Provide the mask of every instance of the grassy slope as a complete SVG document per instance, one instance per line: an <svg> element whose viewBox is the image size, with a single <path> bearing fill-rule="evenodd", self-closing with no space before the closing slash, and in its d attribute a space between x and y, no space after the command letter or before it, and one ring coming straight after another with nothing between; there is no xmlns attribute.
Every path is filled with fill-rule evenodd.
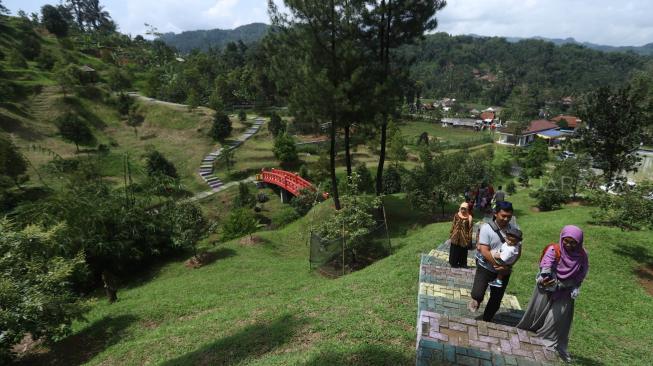
<svg viewBox="0 0 653 366"><path fill-rule="evenodd" d="M119 292L120 302L108 306L103 299L94 299L87 323L76 323L74 336L59 346L60 362L87 361L91 364L154 364L177 365L191 364L314 365L352 364L361 365L385 365L414 364L415 320L419 253L428 251L444 239L449 228L449 223L434 224L421 228L424 218L416 216L395 197L388 206L392 232L399 233L408 229L406 236L393 238L396 254L357 273L335 280L327 280L308 271L306 233L311 221L319 222L321 218L309 216L281 230L259 233L267 242L259 247L243 247L231 241L214 250L221 256L216 262L197 270L186 269L180 260L163 266L138 283L131 284ZM638 262L653 260L653 254L646 244L650 240L651 232L623 233L617 229L587 225L589 207L569 207L549 213L533 213L527 207L534 202L522 192L512 198L518 208L519 221L526 236L524 256L516 266L509 288L525 307L531 293L537 258L543 245L556 239L562 224L579 224L586 230L586 245L590 253L592 269L576 305L575 321L571 337L571 352L585 364L652 364L653 356L649 351L653 346L649 320L653 310L653 300L637 283L632 271ZM84 352L70 352L73 342L85 342Z"/></svg>
<svg viewBox="0 0 653 366"><path fill-rule="evenodd" d="M49 150L63 157L75 156L75 145L61 140L53 120L66 111L71 110L81 116L91 126L99 144L110 145L111 153L101 159L103 174L117 181L122 181L123 157L127 153L135 167L134 171L137 178L143 175L143 155L148 148L154 148L162 152L177 168L183 185L192 192L205 190L209 187L200 179L197 173L202 158L217 145L207 137L213 112L205 108L199 108L193 111L183 108L141 103L141 108L146 118L144 124L138 130L138 136L126 125L115 109L104 101L108 91L104 85L94 89L95 93L83 92L64 101L61 91L50 72L39 69L35 62L28 62L27 69L16 69L8 67L6 60L0 61L5 67L3 77L23 87L28 94L0 101L0 131L12 133L23 153L36 168L52 160ZM101 60L84 54L63 49L53 36L41 36L42 48L51 54L74 60L79 65L89 65L97 70L102 77L110 67ZM0 34L0 48L6 54L10 48L18 47L19 31L17 18L8 18L8 24ZM241 133L245 127L234 119L234 135ZM33 180L37 177L34 170L29 170ZM100 89L104 97L99 94Z"/></svg>

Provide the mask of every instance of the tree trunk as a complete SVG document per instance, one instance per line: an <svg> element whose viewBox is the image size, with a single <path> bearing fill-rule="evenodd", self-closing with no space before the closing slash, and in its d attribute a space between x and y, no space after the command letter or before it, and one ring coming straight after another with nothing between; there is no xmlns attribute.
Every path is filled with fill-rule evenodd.
<svg viewBox="0 0 653 366"><path fill-rule="evenodd" d="M330 130L330 170L332 190L333 197L334 203L336 210L340 210L341 206L340 205L338 190L335 168L336 145L335 143L336 139L335 122L335 118L332 118Z"/></svg>
<svg viewBox="0 0 653 366"><path fill-rule="evenodd" d="M379 162L378 163L376 181L376 195L378 196L382 194L382 182L384 165L386 149L387 131L387 116L384 112L382 119L383 118L381 129L381 134Z"/></svg>
<svg viewBox="0 0 653 366"><path fill-rule="evenodd" d="M117 299L117 291L116 280L114 276L107 270L102 270L102 279L107 297L109 303L114 303Z"/></svg>
<svg viewBox="0 0 653 366"><path fill-rule="evenodd" d="M345 126L345 136L344 140L345 146L345 158L346 162L347 176L350 177L352 173L352 167L350 149L350 125L348 122Z"/></svg>
<svg viewBox="0 0 653 366"><path fill-rule="evenodd" d="M335 208L336 210L340 210L341 206L340 204L335 169L336 145L336 132L337 112L336 110L337 104L334 100L334 103L331 114L330 143L330 166L332 190ZM338 79L338 67L336 51L336 33L335 14L336 10L334 1L332 0L331 3L331 57L333 70L332 75L332 80L334 89L337 89L339 80Z"/></svg>

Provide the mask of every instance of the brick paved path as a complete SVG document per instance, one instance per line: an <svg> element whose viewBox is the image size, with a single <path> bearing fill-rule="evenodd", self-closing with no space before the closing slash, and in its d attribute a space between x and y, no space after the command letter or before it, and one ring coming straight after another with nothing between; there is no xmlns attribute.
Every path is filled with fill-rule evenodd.
<svg viewBox="0 0 653 366"><path fill-rule="evenodd" d="M472 313L467 309L475 270L475 264L473 258L475 251L470 251L468 258L469 268L450 268L448 262L448 247L444 244L421 257L418 302L417 337L417 355L416 362L417 366L438 365L472 365L476 366L525 365L554 365L560 363L557 354L545 348L535 334L514 327L523 315L519 302L513 295L505 294L501 306L492 323L475 319L482 314L489 292L477 313Z"/></svg>

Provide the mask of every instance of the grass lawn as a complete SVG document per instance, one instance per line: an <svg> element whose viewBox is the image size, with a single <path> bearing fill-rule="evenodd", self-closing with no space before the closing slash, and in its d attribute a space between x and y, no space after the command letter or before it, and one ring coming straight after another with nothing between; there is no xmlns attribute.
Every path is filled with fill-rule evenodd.
<svg viewBox="0 0 653 366"><path fill-rule="evenodd" d="M269 365L414 365L416 307L419 254L427 252L445 239L450 227L449 223L428 224L428 218L416 213L399 197L389 198L387 206L394 254L360 271L336 280L325 279L308 270L307 227L321 220L312 214L280 230L257 233L266 241L258 247L242 246L235 241L207 247L216 252L218 259L212 264L193 270L183 266L183 259L174 260L151 271L142 280L125 284L119 291L120 302L109 306L103 298L91 298L87 322L75 323L74 334L34 361L49 360L55 364L152 365L226 364ZM648 365L653 363L653 337L650 324L653 300L638 283L633 271L640 263L653 262L649 231L629 232L588 223L590 208L573 206L546 213L533 212L530 208L534 202L523 189L512 197L520 224L525 233L524 255L516 267L507 292L516 294L524 308L533 290L533 278L541 248L558 237L560 228L566 224L578 224L585 230L591 268L576 304L575 321L572 329L570 351L582 365ZM329 201L320 207L328 208Z"/></svg>
<svg viewBox="0 0 653 366"><path fill-rule="evenodd" d="M442 140L455 144L479 138L486 133L477 132L471 129L460 127L442 127L440 123L436 123L427 121L421 121L406 121L400 124L399 127L403 135L413 144L417 141L417 139L422 132L426 132L431 136L435 136Z"/></svg>
<svg viewBox="0 0 653 366"><path fill-rule="evenodd" d="M24 107L0 108L0 117L8 122L8 128L16 134L18 144L33 166L38 168L52 160L51 151L63 157L71 157L77 155L74 144L63 141L59 136L54 120L66 110L72 110L83 118L92 128L98 144L109 146L110 154L98 158L101 164L102 174L113 179L122 178L124 156L128 155L134 167L133 174L135 178L143 177L144 155L149 149L158 150L175 165L184 187L191 192L205 191L208 187L197 174L202 158L218 146L208 135L213 117L213 112L205 108L198 108L191 111L186 108L160 105L149 103L139 103L139 108L145 117L144 123L135 131L127 125L114 108L98 100L71 97L64 103L60 88L51 86L44 88L42 93L35 96L25 102ZM247 127L231 115L233 126L232 137L241 134Z"/></svg>

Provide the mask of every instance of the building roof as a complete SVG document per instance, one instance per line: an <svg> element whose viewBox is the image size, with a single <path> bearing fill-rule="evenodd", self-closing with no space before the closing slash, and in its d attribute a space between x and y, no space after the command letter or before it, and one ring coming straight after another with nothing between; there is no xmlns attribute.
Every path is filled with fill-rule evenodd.
<svg viewBox="0 0 653 366"><path fill-rule="evenodd" d="M551 121L545 120L534 120L529 123L528 128L522 131L522 135L527 135L539 133L539 132L549 130L558 130L559 126ZM500 133L512 135L513 134L512 130L508 127L504 127L499 130Z"/></svg>
<svg viewBox="0 0 653 366"><path fill-rule="evenodd" d="M486 111L481 113L480 118L483 120L493 120L495 117L495 113L491 111Z"/></svg>
<svg viewBox="0 0 653 366"><path fill-rule="evenodd" d="M563 137L568 135L566 133L555 129L550 129L552 130L547 130L538 132L537 135L542 138L549 139L554 139Z"/></svg>
<svg viewBox="0 0 653 366"><path fill-rule="evenodd" d="M554 129L559 129L558 125L550 121L546 120L535 120L530 122L527 130L523 131L526 134L539 133L537 132Z"/></svg>
<svg viewBox="0 0 653 366"><path fill-rule="evenodd" d="M581 121L580 119L574 116L570 115L559 115L551 119L552 121L557 123L561 121L561 120L565 120L570 128L574 128L575 129Z"/></svg>

